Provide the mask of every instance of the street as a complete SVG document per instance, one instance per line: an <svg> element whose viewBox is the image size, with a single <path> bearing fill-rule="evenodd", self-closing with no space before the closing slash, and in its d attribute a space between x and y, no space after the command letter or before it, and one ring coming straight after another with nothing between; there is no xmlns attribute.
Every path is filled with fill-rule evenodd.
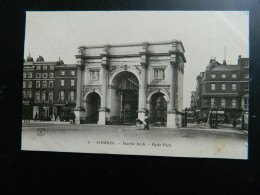
<svg viewBox="0 0 260 195"><path fill-rule="evenodd" d="M139 130L134 126L111 125L103 126L87 124L83 124L79 125L71 124L65 122L59 123L37 122L39 123L24 123L22 130L22 150L51 151L68 152L91 153L127 154L134 155L164 156L183 157L219 158L247 159L247 152L248 148L247 139L247 133L243 131L230 128L209 129L209 126L190 124L186 128L172 129L160 127L151 127L150 130Z"/></svg>

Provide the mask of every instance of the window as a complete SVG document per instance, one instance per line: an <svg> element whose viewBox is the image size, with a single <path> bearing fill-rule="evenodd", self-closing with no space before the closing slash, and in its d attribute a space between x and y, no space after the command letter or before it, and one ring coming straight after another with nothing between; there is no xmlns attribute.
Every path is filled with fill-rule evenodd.
<svg viewBox="0 0 260 195"><path fill-rule="evenodd" d="M249 74L247 73L245 73L244 76L245 79L248 79L249 78Z"/></svg>
<svg viewBox="0 0 260 195"><path fill-rule="evenodd" d="M23 88L26 88L26 81L23 81Z"/></svg>
<svg viewBox="0 0 260 195"><path fill-rule="evenodd" d="M221 77L221 78L225 79L226 78L226 74L222 74Z"/></svg>
<svg viewBox="0 0 260 195"><path fill-rule="evenodd" d="M61 80L61 86L64 86L65 82L65 80Z"/></svg>
<svg viewBox="0 0 260 195"><path fill-rule="evenodd" d="M244 64L244 68L249 68L249 62L245 62Z"/></svg>
<svg viewBox="0 0 260 195"><path fill-rule="evenodd" d="M51 91L49 94L49 101L52 102L53 100L53 93Z"/></svg>
<svg viewBox="0 0 260 195"><path fill-rule="evenodd" d="M75 84L75 80L71 80L71 86L74 86Z"/></svg>
<svg viewBox="0 0 260 195"><path fill-rule="evenodd" d="M235 91L236 89L236 84L232 84L232 90Z"/></svg>
<svg viewBox="0 0 260 195"><path fill-rule="evenodd" d="M40 81L36 81L36 88L40 88Z"/></svg>
<svg viewBox="0 0 260 195"><path fill-rule="evenodd" d="M36 78L41 78L41 74L40 73L36 73Z"/></svg>
<svg viewBox="0 0 260 195"><path fill-rule="evenodd" d="M215 90L216 89L216 85L215 84L211 84L211 90Z"/></svg>
<svg viewBox="0 0 260 195"><path fill-rule="evenodd" d="M53 88L53 81L49 81L49 88Z"/></svg>
<svg viewBox="0 0 260 195"><path fill-rule="evenodd" d="M36 66L36 70L41 70L41 66Z"/></svg>
<svg viewBox="0 0 260 195"><path fill-rule="evenodd" d="M26 78L26 72L23 73L23 78Z"/></svg>
<svg viewBox="0 0 260 195"><path fill-rule="evenodd" d="M44 92L42 92L42 101L46 101L46 93Z"/></svg>
<svg viewBox="0 0 260 195"><path fill-rule="evenodd" d="M221 90L226 90L226 84L221 84Z"/></svg>
<svg viewBox="0 0 260 195"><path fill-rule="evenodd" d="M165 69L155 69L154 72L154 80L164 80L165 78Z"/></svg>
<svg viewBox="0 0 260 195"><path fill-rule="evenodd" d="M248 90L249 88L249 83L244 83L244 90Z"/></svg>
<svg viewBox="0 0 260 195"><path fill-rule="evenodd" d="M28 88L32 88L32 81L28 81Z"/></svg>
<svg viewBox="0 0 260 195"><path fill-rule="evenodd" d="M28 72L28 78L32 78L32 72Z"/></svg>
<svg viewBox="0 0 260 195"><path fill-rule="evenodd" d="M32 98L32 94L31 91L28 91L27 93L27 97L30 98Z"/></svg>
<svg viewBox="0 0 260 195"><path fill-rule="evenodd" d="M47 81L43 81L42 84L42 88L47 88Z"/></svg>
<svg viewBox="0 0 260 195"><path fill-rule="evenodd" d="M225 98L221 98L221 107L225 107L226 105L226 103Z"/></svg>
<svg viewBox="0 0 260 195"><path fill-rule="evenodd" d="M23 98L26 98L26 91L23 91Z"/></svg>
<svg viewBox="0 0 260 195"><path fill-rule="evenodd" d="M237 76L236 74L232 74L232 78L234 79L238 77Z"/></svg>
<svg viewBox="0 0 260 195"><path fill-rule="evenodd" d="M48 74L47 73L43 73L42 76L42 78L47 78L48 76Z"/></svg>
<svg viewBox="0 0 260 195"><path fill-rule="evenodd" d="M211 107L215 106L215 98L213 96L210 100Z"/></svg>
<svg viewBox="0 0 260 195"><path fill-rule="evenodd" d="M211 78L216 78L216 75L215 74L211 74Z"/></svg>
<svg viewBox="0 0 260 195"><path fill-rule="evenodd" d="M40 100L40 93L38 92L35 93L35 98L36 102L39 102Z"/></svg>
<svg viewBox="0 0 260 195"><path fill-rule="evenodd" d="M43 70L47 70L47 65L44 65L43 68Z"/></svg>
<svg viewBox="0 0 260 195"><path fill-rule="evenodd" d="M63 77L65 74L65 70L61 70L60 73Z"/></svg>
<svg viewBox="0 0 260 195"><path fill-rule="evenodd" d="M49 78L53 78L54 77L54 73L49 73Z"/></svg>
<svg viewBox="0 0 260 195"><path fill-rule="evenodd" d="M75 75L75 71L73 70L71 70L70 75L74 76Z"/></svg>
<svg viewBox="0 0 260 195"><path fill-rule="evenodd" d="M60 101L64 101L64 91L62 91L64 90L60 91Z"/></svg>
<svg viewBox="0 0 260 195"><path fill-rule="evenodd" d="M54 70L54 65L50 65L50 70Z"/></svg>
<svg viewBox="0 0 260 195"><path fill-rule="evenodd" d="M237 104L237 102L235 98L232 98L231 103L232 108L236 108Z"/></svg>
<svg viewBox="0 0 260 195"><path fill-rule="evenodd" d="M75 101L75 92L74 91L70 91L70 99L71 101Z"/></svg>

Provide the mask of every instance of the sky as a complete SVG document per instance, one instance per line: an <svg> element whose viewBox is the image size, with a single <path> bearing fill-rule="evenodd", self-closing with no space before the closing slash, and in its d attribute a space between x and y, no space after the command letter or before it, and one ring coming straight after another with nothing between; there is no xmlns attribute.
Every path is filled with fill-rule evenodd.
<svg viewBox="0 0 260 195"><path fill-rule="evenodd" d="M43 56L45 61L57 61L60 57L66 65L76 63L77 48L81 45L98 45L111 44L162 41L166 41L176 39L181 40L185 49L185 56L187 61L185 64L184 74L183 107L190 107L190 103L191 91L196 90L196 78L199 73L204 71L210 60L213 56L218 62L223 62L225 50L226 46L226 58L227 64L237 64L238 56L249 57L249 11L89 11L85 12L26 12L26 26L25 39L24 58L26 58L30 52L35 61L39 55Z"/></svg>

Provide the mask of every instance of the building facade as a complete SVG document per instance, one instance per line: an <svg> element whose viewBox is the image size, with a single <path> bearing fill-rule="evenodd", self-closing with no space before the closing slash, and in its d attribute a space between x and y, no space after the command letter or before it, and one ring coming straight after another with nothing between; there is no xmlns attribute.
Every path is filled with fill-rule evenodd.
<svg viewBox="0 0 260 195"><path fill-rule="evenodd" d="M51 62L46 62L42 56L39 56L35 62L30 54L24 62L23 73L23 91L22 114L22 119L47 120L54 120L56 115L64 116L64 110L72 111L75 107L77 75L76 77L76 65L64 65L64 62L62 60ZM63 90L63 95L60 99L60 90ZM61 71L65 71L65 75L60 75ZM61 82L65 82L63 86L61 86ZM61 118L65 120L65 117Z"/></svg>
<svg viewBox="0 0 260 195"><path fill-rule="evenodd" d="M81 46L78 48L77 61L77 96L75 114L77 123L91 122L95 122L101 125L112 123L113 124L119 123L128 124L134 123L137 118L143 121L147 112L151 122L164 121L168 127L175 127L181 125L181 117L182 105L184 64L186 61L184 54L185 50L181 41L175 40L167 42L127 44L94 46Z"/></svg>
<svg viewBox="0 0 260 195"><path fill-rule="evenodd" d="M70 116L75 108L76 104L76 100L77 78L77 68L76 64L63 64L55 66L54 75L55 75L54 90L54 116L57 120L58 117L61 121L68 121L70 118Z"/></svg>
<svg viewBox="0 0 260 195"><path fill-rule="evenodd" d="M239 56L237 65L227 65L224 61L222 65L214 59L211 59L209 64L206 68L206 72L201 72L197 77L197 82L196 93L198 96L196 103L192 99L192 105L197 104L198 109L201 110L200 114L200 118L207 116L212 108L219 110L220 118L222 114L223 122L227 122L231 123L235 119L240 118L243 110L248 107L248 83L249 79L248 72L248 58L242 58Z"/></svg>

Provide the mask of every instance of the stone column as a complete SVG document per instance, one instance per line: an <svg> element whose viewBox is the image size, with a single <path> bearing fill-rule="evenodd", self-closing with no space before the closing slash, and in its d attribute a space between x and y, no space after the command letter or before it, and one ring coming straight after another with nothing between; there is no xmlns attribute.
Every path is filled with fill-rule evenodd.
<svg viewBox="0 0 260 195"><path fill-rule="evenodd" d="M170 68L170 97L169 106L167 114L167 127L172 128L176 128L176 117L175 100L175 82L176 62L171 61Z"/></svg>
<svg viewBox="0 0 260 195"><path fill-rule="evenodd" d="M103 52L103 54L101 54L102 60L101 64L102 66L102 92L101 103L101 107L99 111L99 119L98 124L101 125L106 125L106 112L108 111L107 106L107 97L108 79L108 46L105 46Z"/></svg>
<svg viewBox="0 0 260 195"><path fill-rule="evenodd" d="M76 58L79 59L77 63L77 87L76 102L76 106L74 110L75 118L75 122L76 124L80 124L80 120L81 116L83 116L84 112L83 114L84 109L82 107L82 90L83 85L82 80L82 75L85 68L84 54L84 50L85 49L81 48L79 50L79 55L76 55Z"/></svg>
<svg viewBox="0 0 260 195"><path fill-rule="evenodd" d="M82 70L84 65L78 64L77 67L77 89L76 102L76 106L74 110L74 113L76 117L75 118L75 122L76 124L80 124L80 119L83 114L83 110L81 102L82 102L81 97L82 99Z"/></svg>
<svg viewBox="0 0 260 195"><path fill-rule="evenodd" d="M141 69L141 82L139 88L139 97L138 114L138 119L142 121L144 121L145 117L146 102L147 90L147 43L144 43L142 50L140 53L141 55L141 61L140 63L142 68Z"/></svg>

